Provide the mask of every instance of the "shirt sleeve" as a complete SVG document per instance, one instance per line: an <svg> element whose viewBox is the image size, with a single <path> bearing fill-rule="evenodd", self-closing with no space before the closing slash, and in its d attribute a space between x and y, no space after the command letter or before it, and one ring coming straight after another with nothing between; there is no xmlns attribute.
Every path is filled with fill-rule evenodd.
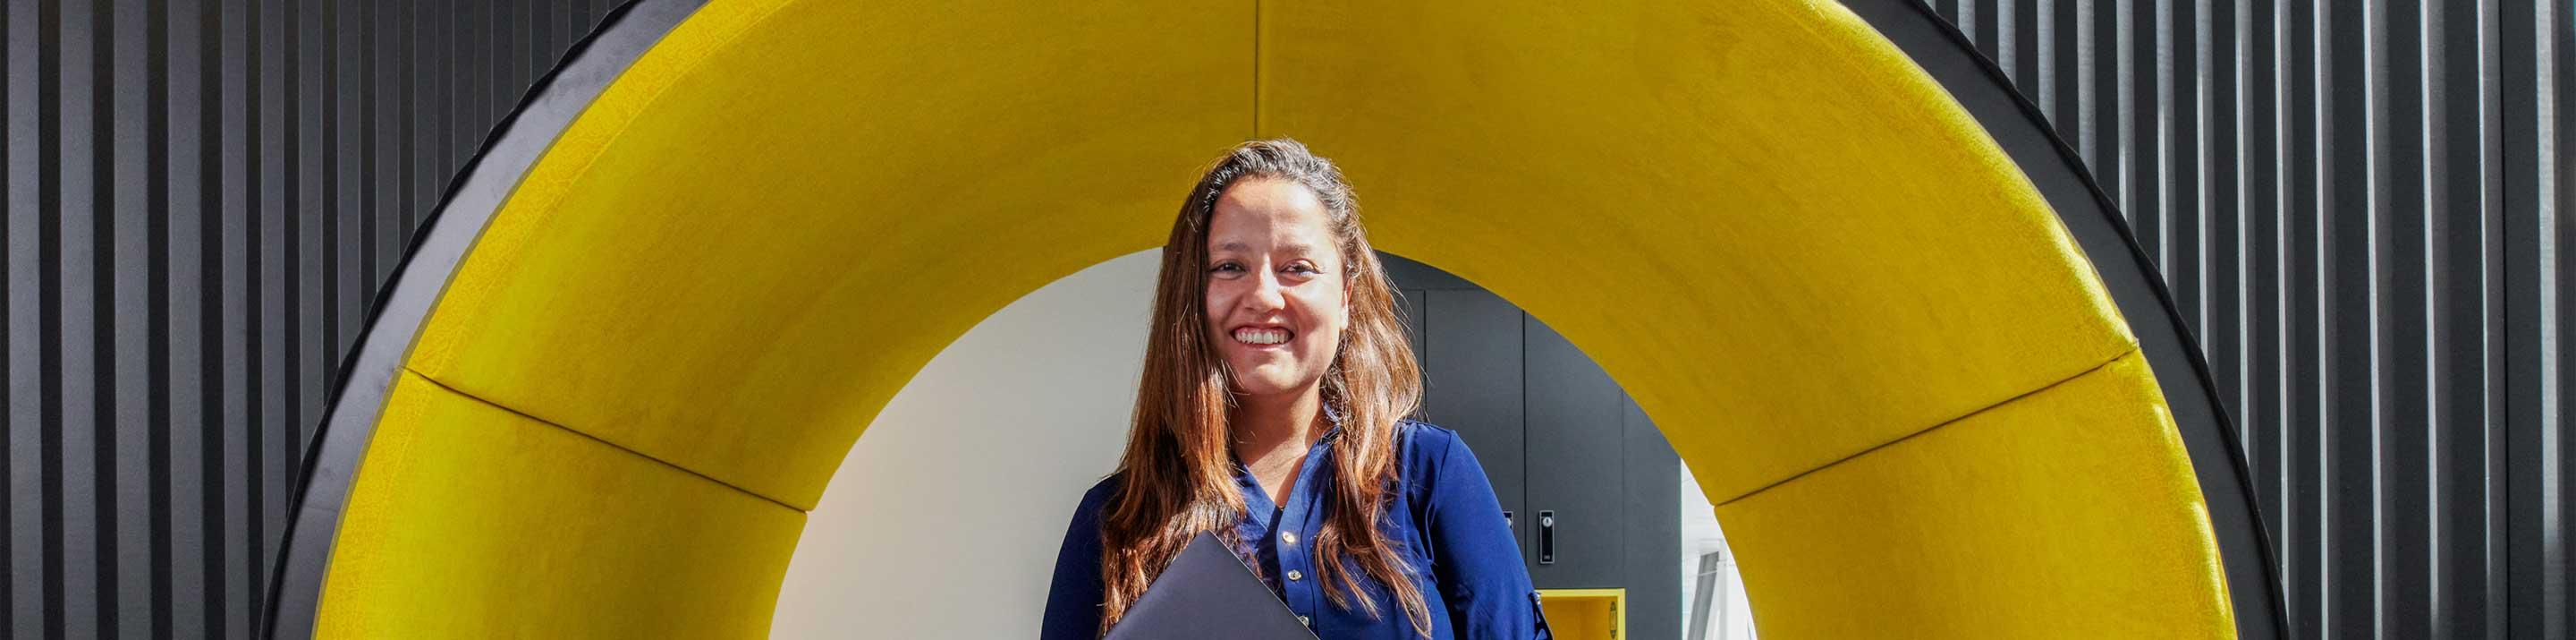
<svg viewBox="0 0 2576 640"><path fill-rule="evenodd" d="M1093 640L1098 638L1102 603L1105 597L1105 589L1100 571L1102 544L1100 529L1100 514L1114 481L1104 481L1089 491L1076 508L1057 557L1040 631L1040 640Z"/></svg>
<svg viewBox="0 0 2576 640"><path fill-rule="evenodd" d="M1431 485L1426 536L1430 539L1436 578L1457 636L1465 640L1552 638L1511 528L1502 514L1497 497L1479 462L1463 441L1451 433L1446 452L1440 456Z"/></svg>

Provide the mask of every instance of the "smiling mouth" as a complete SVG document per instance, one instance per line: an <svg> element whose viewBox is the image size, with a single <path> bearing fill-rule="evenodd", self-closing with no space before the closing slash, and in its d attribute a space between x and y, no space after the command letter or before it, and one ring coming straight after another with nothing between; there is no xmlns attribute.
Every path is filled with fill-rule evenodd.
<svg viewBox="0 0 2576 640"><path fill-rule="evenodd" d="M1294 332L1284 328L1263 328L1245 327L1234 330L1231 335L1235 341L1257 348L1277 347L1284 344L1294 337Z"/></svg>

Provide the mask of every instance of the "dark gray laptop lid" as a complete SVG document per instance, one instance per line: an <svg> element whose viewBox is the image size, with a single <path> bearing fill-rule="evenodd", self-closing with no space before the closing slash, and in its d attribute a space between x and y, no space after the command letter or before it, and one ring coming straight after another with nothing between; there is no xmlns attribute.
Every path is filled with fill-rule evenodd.
<svg viewBox="0 0 2576 640"><path fill-rule="evenodd" d="M1273 592L1211 534L1203 532L1191 541L1106 637L1110 640L1198 640L1212 638L1238 638L1250 640L1316 640L1316 636L1285 606Z"/></svg>

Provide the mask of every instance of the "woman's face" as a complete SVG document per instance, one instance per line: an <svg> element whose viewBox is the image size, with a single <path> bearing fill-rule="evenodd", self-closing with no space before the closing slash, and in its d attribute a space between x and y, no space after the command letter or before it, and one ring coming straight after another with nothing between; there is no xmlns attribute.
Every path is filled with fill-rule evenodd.
<svg viewBox="0 0 2576 640"><path fill-rule="evenodd" d="M1220 354L1233 373L1235 392L1258 397L1286 396L1314 391L1336 355L1342 331L1348 320L1342 261L1322 204L1308 188L1286 180L1252 178L1236 182L1219 199L1213 211L1208 238L1206 313Z"/></svg>

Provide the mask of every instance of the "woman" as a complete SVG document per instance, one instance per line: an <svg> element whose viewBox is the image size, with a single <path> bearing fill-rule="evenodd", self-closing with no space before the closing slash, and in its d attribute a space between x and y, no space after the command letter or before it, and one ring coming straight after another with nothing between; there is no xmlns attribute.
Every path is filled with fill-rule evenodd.
<svg viewBox="0 0 2576 640"><path fill-rule="evenodd" d="M1548 635L1516 542L1478 461L1453 431L1403 418L1418 409L1422 386L1384 274L1358 218L1352 192L1333 164L1289 140L1241 144L1209 170L1184 202L1164 249L1141 385L1122 463L1081 499L1059 555L1041 634L1046 639L1096 638L1111 628L1187 542L1200 532L1215 532L1322 638L1530 638Z"/></svg>

